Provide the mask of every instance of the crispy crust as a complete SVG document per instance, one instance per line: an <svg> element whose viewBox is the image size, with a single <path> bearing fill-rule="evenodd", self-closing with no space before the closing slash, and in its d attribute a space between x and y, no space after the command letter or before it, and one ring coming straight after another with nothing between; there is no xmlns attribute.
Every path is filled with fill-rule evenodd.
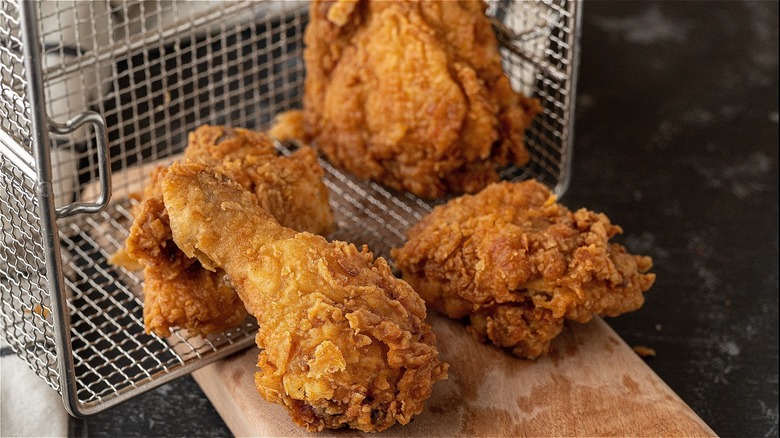
<svg viewBox="0 0 780 438"><path fill-rule="evenodd" d="M522 165L528 162L529 156L524 143L524 132L540 108L539 102L514 92L503 70L495 36L485 13L486 3L479 1L381 1L337 2L314 0L310 7L310 22L306 30L304 58L307 69L302 123L307 141L313 141L332 163L362 178L369 178L395 189L409 191L425 198L436 198L448 193L476 192L498 178L496 167L511 163Z"/></svg>
<svg viewBox="0 0 780 438"><path fill-rule="evenodd" d="M239 325L247 316L244 305L225 279L224 271L206 271L197 260L186 257L172 241L167 212L163 204L161 179L165 172L162 167L154 171L140 203L134 209L134 220L127 239L125 253L144 267L144 318L146 331L167 337L173 327L185 328L196 334L209 334ZM328 201L327 189L322 182L323 171L312 148L303 147L288 157L277 156L273 141L265 134L244 129L204 125L190 134L185 159L219 166L242 186L256 194L259 204L286 225L297 230L326 234L333 229L333 216Z"/></svg>
<svg viewBox="0 0 780 438"><path fill-rule="evenodd" d="M255 381L258 391L266 400L286 406L295 422L311 431L348 426L364 431L381 431L397 423L405 424L421 412L435 382L445 378L447 366L439 361L433 332L425 321L426 311L423 301L408 284L394 277L386 261L345 242L328 242L322 237L284 227L258 205L253 195L221 173L204 165L190 163L172 165L163 182L165 204L170 216L174 240L184 252L212 269L224 269L250 313L258 319L259 329L256 340L261 349Z"/></svg>
<svg viewBox="0 0 780 438"><path fill-rule="evenodd" d="M583 209L572 212L557 202L549 189L534 181L517 183L503 182L490 185L476 196L465 195L437 208L407 232L408 241L402 248L392 251L396 266L432 308L454 318L469 318L469 330L478 338L509 349L518 356L534 358L547 353L552 339L561 331L565 319L586 323L595 315L613 316L637 309L644 303L643 293L654 283L655 275L648 272L652 265L651 257L630 255L623 246L608 241L622 229L612 224L606 216Z"/></svg>

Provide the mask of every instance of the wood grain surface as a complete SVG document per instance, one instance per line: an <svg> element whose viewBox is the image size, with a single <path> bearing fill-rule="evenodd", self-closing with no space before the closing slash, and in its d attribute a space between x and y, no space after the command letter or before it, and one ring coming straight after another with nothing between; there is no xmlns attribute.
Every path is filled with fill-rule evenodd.
<svg viewBox="0 0 780 438"><path fill-rule="evenodd" d="M519 359L497 348L477 343L459 323L435 315L429 315L442 359L450 364L449 379L436 384L424 412L406 426L397 425L386 431L372 436L696 436L715 436L714 432L598 317L587 324L567 324L562 334L555 341L550 355L537 361ZM264 401L255 390L254 383L258 350L253 348L197 370L193 376L234 434L238 436L357 436L365 434L352 430L324 431L314 435L293 424L284 408Z"/></svg>

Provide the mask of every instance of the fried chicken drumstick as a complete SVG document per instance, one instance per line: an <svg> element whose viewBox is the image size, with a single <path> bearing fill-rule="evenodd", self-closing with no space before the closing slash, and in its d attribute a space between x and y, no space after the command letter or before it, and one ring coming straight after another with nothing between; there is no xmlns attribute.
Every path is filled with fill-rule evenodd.
<svg viewBox="0 0 780 438"><path fill-rule="evenodd" d="M126 242L126 255L144 266L144 319L146 331L168 336L172 327L185 328L196 334L209 334L239 325L248 316L243 304L233 289L224 279L224 271L206 271L196 259L185 256L173 242L162 195L161 179L166 170L162 167L155 170L139 204L134 210L134 221ZM265 134L244 129L204 125L192 132L184 153L186 159L220 167L242 186L256 194L259 204L284 224L296 230L324 234L333 228L333 216L328 201L327 190L322 181L323 171L312 148L303 147L288 157L277 156L273 141Z"/></svg>
<svg viewBox="0 0 780 438"><path fill-rule="evenodd" d="M652 286L656 275L648 272L652 265L651 257L630 255L623 246L608 241L622 229L612 224L606 216L583 209L573 212L555 201L553 194L543 185L534 181L517 183L504 182L492 184L476 195L465 195L436 208L407 232L408 242L401 248L393 251L393 257L404 278L417 290L430 307L452 318L468 318L470 331L478 338L508 349L520 357L535 358L548 352L551 340L562 331L564 320L587 322L595 315L613 316L637 309L643 304L643 293Z"/></svg>
<svg viewBox="0 0 780 438"><path fill-rule="evenodd" d="M406 190L425 198L436 198L448 193L476 192L498 178L496 167L511 163L522 165L528 162L529 156L524 144L524 132L540 109L539 102L514 91L503 69L495 35L485 12L487 5L481 1L371 1L335 1L313 0L310 7L310 21L306 29L304 59L307 70L302 123L305 141L313 141L332 163L362 178L369 178L395 189ZM296 132L288 127L279 131Z"/></svg>
<svg viewBox="0 0 780 438"><path fill-rule="evenodd" d="M297 423L312 431L347 426L364 431L381 431L397 422L404 424L421 411L435 381L445 379L447 366L439 361L433 332L425 321L425 304L409 285L393 276L385 260L344 242L327 242L324 238L305 232L300 233L281 225L256 202L254 195L222 174L202 164L189 163L172 165L162 180L164 200L175 242L187 256L198 258L207 269L223 269L251 314L257 317L259 325L256 341L261 350L255 382L258 391L266 400L284 405Z"/></svg>
<svg viewBox="0 0 780 438"><path fill-rule="evenodd" d="M224 279L224 273L205 271L197 260L185 256L173 242L169 225L167 212L163 203L161 181L166 169L161 167L152 172L152 181L145 191L141 202L133 210L134 220L125 243L125 249L113 256L112 263L127 265L124 259L128 258L142 266L144 274L144 325L147 333L155 333L160 336L169 336L173 327L186 328L196 334L209 334L237 326L246 319L247 313L236 293Z"/></svg>

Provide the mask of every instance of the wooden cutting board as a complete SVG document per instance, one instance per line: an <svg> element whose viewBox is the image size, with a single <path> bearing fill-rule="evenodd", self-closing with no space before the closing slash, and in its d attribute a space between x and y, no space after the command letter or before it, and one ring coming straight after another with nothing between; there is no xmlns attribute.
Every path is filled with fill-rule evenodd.
<svg viewBox="0 0 780 438"><path fill-rule="evenodd" d="M442 359L450 364L449 380L436 383L423 413L406 426L397 425L384 432L372 436L648 436L716 436L713 432L645 363L602 319L596 318L587 324L567 323L562 333L553 343L553 349L547 357L534 361L519 359L497 348L479 343L468 334L461 324L432 313L428 318L437 336L437 343ZM351 436L366 435L354 430L324 431L313 435L294 424L284 408L267 402L260 397L254 386L258 348L252 348L194 371L193 376L232 432L238 436ZM158 165L168 164L178 156L113 174L115 200L141 191L150 171ZM86 200L97 196L98 184L91 184L82 192Z"/></svg>
<svg viewBox="0 0 780 438"><path fill-rule="evenodd" d="M442 359L450 364L449 379L435 384L431 398L427 401L424 412L406 426L397 425L375 436L635 436L715 436L714 432L685 404L603 320L597 318L586 324L568 323L563 332L554 342L551 355L536 361L519 359L497 348L481 344L471 337L460 324L437 315L430 315L429 319L437 336L437 343ZM313 434L295 425L284 408L264 401L255 390L253 378L259 349L253 348L207 366L192 374L233 433L238 436L353 436L366 435L352 430L325 431Z"/></svg>

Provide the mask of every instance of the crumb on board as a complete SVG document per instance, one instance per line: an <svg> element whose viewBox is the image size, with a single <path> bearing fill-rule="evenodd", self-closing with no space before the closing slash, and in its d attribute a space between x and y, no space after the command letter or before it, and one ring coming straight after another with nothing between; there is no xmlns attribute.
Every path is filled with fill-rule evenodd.
<svg viewBox="0 0 780 438"><path fill-rule="evenodd" d="M656 355L656 351L652 348L645 346L641 345L637 345L632 347L635 353L642 357L655 357Z"/></svg>

